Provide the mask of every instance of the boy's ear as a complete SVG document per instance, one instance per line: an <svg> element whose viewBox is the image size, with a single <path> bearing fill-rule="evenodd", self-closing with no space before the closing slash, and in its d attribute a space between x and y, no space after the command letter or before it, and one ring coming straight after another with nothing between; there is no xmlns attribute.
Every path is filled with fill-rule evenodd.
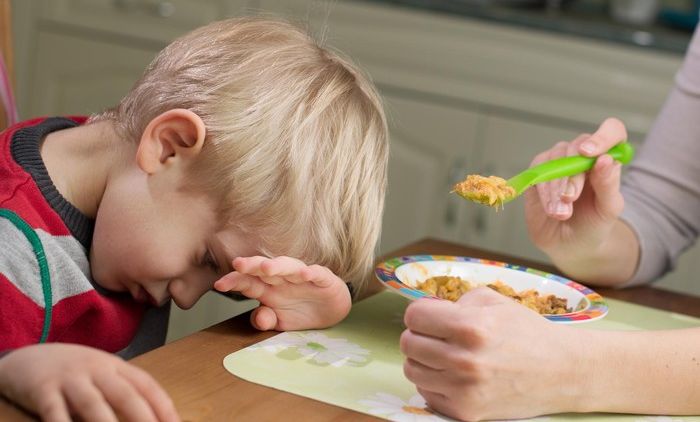
<svg viewBox="0 0 700 422"><path fill-rule="evenodd" d="M142 135L136 153L136 160L138 165L144 172L151 174L166 166L179 163L183 160L197 155L201 150L204 143L206 131L202 119L192 111L184 109L172 109L157 116L149 122Z"/></svg>

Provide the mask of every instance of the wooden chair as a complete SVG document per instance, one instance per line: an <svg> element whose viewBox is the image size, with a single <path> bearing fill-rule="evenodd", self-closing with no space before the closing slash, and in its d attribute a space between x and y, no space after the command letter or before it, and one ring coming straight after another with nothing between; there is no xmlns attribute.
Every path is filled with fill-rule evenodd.
<svg viewBox="0 0 700 422"><path fill-rule="evenodd" d="M2 54L2 63L0 63L0 131L17 119L13 94L12 89L14 85L14 75L13 70L14 66L13 57L11 18L11 11L10 0L0 0L0 51Z"/></svg>

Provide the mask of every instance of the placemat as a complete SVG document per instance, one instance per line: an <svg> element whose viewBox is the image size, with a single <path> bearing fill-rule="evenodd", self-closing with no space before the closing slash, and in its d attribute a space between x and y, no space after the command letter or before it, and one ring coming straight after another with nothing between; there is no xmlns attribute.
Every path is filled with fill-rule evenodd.
<svg viewBox="0 0 700 422"><path fill-rule="evenodd" d="M355 305L350 314L343 322L329 329L288 332L282 333L229 355L224 360L224 366L231 373L246 380L313 399L394 421L412 421L421 422L451 420L426 410L424 401L415 388L403 375L403 356L398 348L399 337L404 328L402 320L408 300L391 292L382 292ZM609 314L601 320L583 324L586 328L631 330L700 327L700 319L607 298L610 309ZM607 414L563 414L529 419L540 421L588 420L605 421L700 421L700 417L678 417Z"/></svg>

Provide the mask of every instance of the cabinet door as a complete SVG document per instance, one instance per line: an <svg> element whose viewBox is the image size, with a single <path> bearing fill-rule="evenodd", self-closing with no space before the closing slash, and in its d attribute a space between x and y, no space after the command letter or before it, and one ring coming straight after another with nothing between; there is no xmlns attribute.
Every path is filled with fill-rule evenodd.
<svg viewBox="0 0 700 422"><path fill-rule="evenodd" d="M77 114L89 114L117 104L140 76L146 66L156 54L156 50L141 49L52 33L42 31L39 35L34 74L31 80L35 81L29 96L29 112L31 116Z"/></svg>
<svg viewBox="0 0 700 422"><path fill-rule="evenodd" d="M536 154L549 148L559 141L573 139L581 131L522 120L493 116L485 118L483 136L480 140L482 159L472 172L484 175L496 175L507 179L527 168ZM505 253L544 261L548 258L532 245L528 237L524 214L524 202L522 197L505 205L503 209L496 210L485 206L479 206L466 230L466 237L470 244Z"/></svg>
<svg viewBox="0 0 700 422"><path fill-rule="evenodd" d="M121 42L166 44L175 38L190 30L227 15L245 10L248 0L102 0L41 0L40 12L43 23L55 24L59 27L69 27L74 31L85 31L95 36L118 36Z"/></svg>
<svg viewBox="0 0 700 422"><path fill-rule="evenodd" d="M464 242L459 231L460 220L469 214L463 210L464 201L450 192L452 184L461 178L472 157L472 148L478 120L477 114L428 102L405 98L393 94L385 97L390 129L390 150L389 179L384 218L381 251L388 252L415 240L428 236Z"/></svg>

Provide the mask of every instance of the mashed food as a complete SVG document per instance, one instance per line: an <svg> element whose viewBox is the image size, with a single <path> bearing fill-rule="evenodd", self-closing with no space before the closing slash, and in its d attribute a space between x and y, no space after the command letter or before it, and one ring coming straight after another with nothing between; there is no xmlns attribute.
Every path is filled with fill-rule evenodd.
<svg viewBox="0 0 700 422"><path fill-rule="evenodd" d="M454 185L453 191L466 199L491 206L497 208L503 206L504 201L515 196L515 189L507 184L505 179L495 176L486 177L478 175L468 175L465 180Z"/></svg>
<svg viewBox="0 0 700 422"><path fill-rule="evenodd" d="M571 308L567 308L567 300L556 296L552 294L546 295L541 295L536 290L532 289L517 292L512 288L499 280L493 283L487 284L488 287L502 294L511 298L520 303L541 314L563 314L571 312ZM471 284L470 282L454 276L436 276L427 279L421 283L418 284L417 288L439 298L455 301L459 299L462 295L476 286Z"/></svg>

